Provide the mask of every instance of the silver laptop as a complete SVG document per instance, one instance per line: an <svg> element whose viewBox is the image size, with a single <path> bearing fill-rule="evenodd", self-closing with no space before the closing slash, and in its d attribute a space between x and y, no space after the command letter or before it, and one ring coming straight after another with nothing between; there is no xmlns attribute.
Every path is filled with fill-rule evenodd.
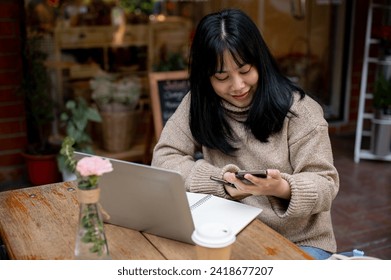
<svg viewBox="0 0 391 280"><path fill-rule="evenodd" d="M108 158L111 162L113 166L113 171L105 174L99 179L99 185L101 189L101 193L100 202L105 211L110 215L110 219L104 222L125 227L192 244L191 235L194 230L194 225L186 194L183 180L180 174L176 172L140 164ZM92 155L75 152L75 158L78 160L83 157Z"/></svg>
<svg viewBox="0 0 391 280"><path fill-rule="evenodd" d="M186 193L182 176L176 172L141 164L108 158L113 166L113 171L105 174L100 178L99 185L101 189L101 196L100 201L104 209L111 216L105 222L120 226L125 227L171 239L192 244L191 235L196 227L206 223L218 221L226 225L236 234L240 231L261 213L262 209L241 203L206 194ZM76 160L91 154L75 153Z"/></svg>

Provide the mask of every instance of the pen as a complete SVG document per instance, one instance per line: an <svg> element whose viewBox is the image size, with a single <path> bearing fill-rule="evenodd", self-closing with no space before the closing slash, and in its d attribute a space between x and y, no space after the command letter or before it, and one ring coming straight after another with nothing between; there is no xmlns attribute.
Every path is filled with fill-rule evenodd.
<svg viewBox="0 0 391 280"><path fill-rule="evenodd" d="M210 179L217 182L221 183L221 184L230 186L235 188L236 186L232 183L229 182L225 180L214 176L210 176Z"/></svg>

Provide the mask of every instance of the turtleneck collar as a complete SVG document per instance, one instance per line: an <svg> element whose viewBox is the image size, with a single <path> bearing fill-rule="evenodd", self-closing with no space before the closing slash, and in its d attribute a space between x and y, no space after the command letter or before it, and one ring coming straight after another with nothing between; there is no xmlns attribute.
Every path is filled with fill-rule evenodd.
<svg viewBox="0 0 391 280"><path fill-rule="evenodd" d="M251 105L246 107L238 107L230 103L223 99L221 99L222 101L222 106L228 116L238 121L243 122L247 119L248 113Z"/></svg>

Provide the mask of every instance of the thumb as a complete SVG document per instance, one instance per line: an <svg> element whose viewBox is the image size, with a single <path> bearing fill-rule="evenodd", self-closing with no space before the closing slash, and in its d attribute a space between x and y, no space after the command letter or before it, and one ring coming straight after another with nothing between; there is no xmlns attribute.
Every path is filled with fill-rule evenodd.
<svg viewBox="0 0 391 280"><path fill-rule="evenodd" d="M280 171L277 169L267 169L267 172L268 176L273 177L271 178L276 178L280 177Z"/></svg>

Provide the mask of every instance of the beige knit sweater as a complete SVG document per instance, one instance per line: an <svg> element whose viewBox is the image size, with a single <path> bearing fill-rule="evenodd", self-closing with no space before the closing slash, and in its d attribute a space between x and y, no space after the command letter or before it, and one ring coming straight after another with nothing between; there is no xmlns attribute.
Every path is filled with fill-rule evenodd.
<svg viewBox="0 0 391 280"><path fill-rule="evenodd" d="M297 117L292 116L286 118L281 132L270 137L268 143L262 143L253 136L243 125L243 110L224 102L229 122L239 142L240 149L235 157L225 155L219 151L201 147L197 144L190 131L189 120L190 93L184 97L182 102L174 114L165 125L160 138L154 149L152 165L180 172L184 179L187 191L207 193L222 197L229 198L222 185L210 180L210 175L221 176L226 170L235 171L239 169L255 170L260 169L278 169L291 188L291 197L290 201L268 196L250 196L240 201L244 203L264 209L258 218L275 230L298 245L314 246L332 252L336 252L336 243L333 231L330 210L339 188L339 179L337 171L333 164L333 156L328 131L328 124L324 118L322 108L312 99L308 95L300 101L297 94L291 109L297 113ZM201 149L204 158L195 162L193 156L195 151Z"/></svg>

